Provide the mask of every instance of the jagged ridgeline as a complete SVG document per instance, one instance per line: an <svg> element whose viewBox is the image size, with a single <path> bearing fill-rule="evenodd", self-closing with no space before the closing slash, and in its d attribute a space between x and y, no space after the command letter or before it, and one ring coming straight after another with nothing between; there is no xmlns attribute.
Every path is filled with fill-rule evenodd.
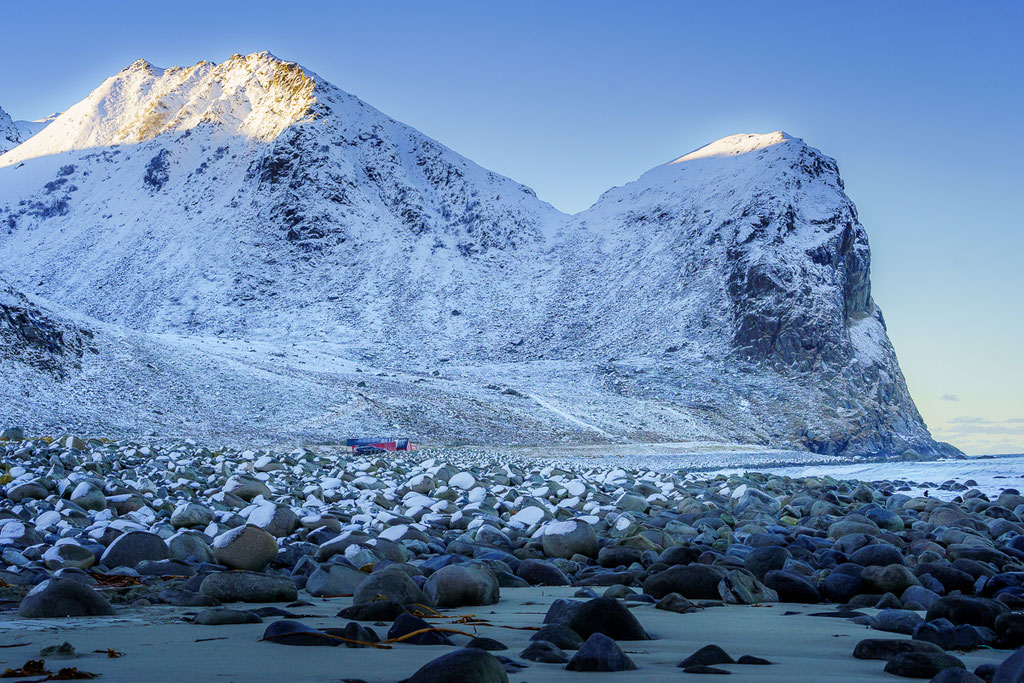
<svg viewBox="0 0 1024 683"><path fill-rule="evenodd" d="M37 380L23 368L12 374L33 387L4 386L5 419L41 425L70 421L96 429L320 440L366 431L407 432L426 442L533 443L705 441L755 444L836 453L955 452L932 440L912 401L870 290L868 241L833 160L785 133L731 136L653 169L631 184L609 190L586 212L564 215L515 181L488 171L295 64L262 53L162 70L140 60L107 80L85 98L0 157L0 272L14 287L70 326L94 331L93 347L56 379ZM23 355L11 346L2 359L6 367L25 366Z"/></svg>

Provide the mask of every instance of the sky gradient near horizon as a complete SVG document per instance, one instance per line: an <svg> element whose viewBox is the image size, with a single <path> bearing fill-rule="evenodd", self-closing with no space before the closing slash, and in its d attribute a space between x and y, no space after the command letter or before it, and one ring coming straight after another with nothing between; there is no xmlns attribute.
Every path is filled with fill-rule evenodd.
<svg viewBox="0 0 1024 683"><path fill-rule="evenodd" d="M871 242L873 295L882 308L913 397L934 435L972 453L1024 452L1024 220L1018 206L1024 155L1024 49L1024 3L872 2L847 5L814 2L756 3L469 2L303 3L290 6L259 0L236 4L181 0L170 6L121 2L8 4L0 13L7 28L0 43L0 105L15 119L37 119L81 100L103 80L140 57L162 67L266 50L299 64L488 168L521 181L564 212L585 209L604 191L717 138L736 133L785 130L836 158Z"/></svg>

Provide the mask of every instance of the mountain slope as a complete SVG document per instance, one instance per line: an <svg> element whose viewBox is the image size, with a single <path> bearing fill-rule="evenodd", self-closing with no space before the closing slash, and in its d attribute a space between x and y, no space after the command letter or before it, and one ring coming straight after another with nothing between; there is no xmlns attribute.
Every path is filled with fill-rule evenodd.
<svg viewBox="0 0 1024 683"><path fill-rule="evenodd" d="M265 406L259 396L260 373L303 379L286 389L287 433L312 437L345 420L413 431L426 440L586 441L720 440L846 453L948 450L932 441L908 393L870 290L868 243L833 160L785 133L732 136L650 171L635 182L608 191L589 210L567 217L510 179L494 174L295 65L263 53L161 70L141 60L120 72L0 160L0 271L18 287L134 338L139 355L178 357L161 381L179 386L196 366L212 363L236 397L212 402L242 432ZM153 409L172 417L188 410L178 392ZM334 413L308 399L334 391ZM217 348L253 346L255 357ZM356 377L357 368L387 380Z"/></svg>

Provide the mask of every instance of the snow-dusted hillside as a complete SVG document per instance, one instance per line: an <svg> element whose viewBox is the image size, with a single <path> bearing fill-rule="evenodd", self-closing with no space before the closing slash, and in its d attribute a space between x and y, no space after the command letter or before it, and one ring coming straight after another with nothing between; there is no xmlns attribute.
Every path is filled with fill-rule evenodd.
<svg viewBox="0 0 1024 683"><path fill-rule="evenodd" d="M567 217L510 179L494 174L293 64L260 54L161 70L141 60L113 77L0 159L0 272L18 288L48 301L132 348L119 354L126 383L151 387L146 411L98 403L96 422L171 426L203 415L188 415L190 403L225 416L220 429L315 437L359 428L411 431L423 440L528 442L719 440L837 452L938 452L911 400L870 291L868 241L832 160L785 133L729 137L650 171L632 184L610 190L589 210ZM30 401L13 415L41 421L54 406ZM62 380L84 390L98 381L83 371ZM61 414L87 420L90 407L70 401ZM200 398L190 385L201 377L217 377Z"/></svg>

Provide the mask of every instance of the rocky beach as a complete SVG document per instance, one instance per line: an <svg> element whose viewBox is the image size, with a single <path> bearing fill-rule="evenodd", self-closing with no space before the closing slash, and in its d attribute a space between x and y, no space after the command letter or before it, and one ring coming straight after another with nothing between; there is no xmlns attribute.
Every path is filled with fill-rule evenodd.
<svg viewBox="0 0 1024 683"><path fill-rule="evenodd" d="M0 664L6 678L59 680L102 675L103 680L248 680L485 681L592 680L594 672L622 672L636 680L729 674L740 680L880 680L900 677L942 681L1023 681L1024 665L1024 497L1015 489L981 491L972 481L856 481L817 475L691 473L610 460L464 457L441 449L358 457L336 448L256 449L29 434L12 427L0 436L2 466ZM929 486L945 495L921 495Z"/></svg>

